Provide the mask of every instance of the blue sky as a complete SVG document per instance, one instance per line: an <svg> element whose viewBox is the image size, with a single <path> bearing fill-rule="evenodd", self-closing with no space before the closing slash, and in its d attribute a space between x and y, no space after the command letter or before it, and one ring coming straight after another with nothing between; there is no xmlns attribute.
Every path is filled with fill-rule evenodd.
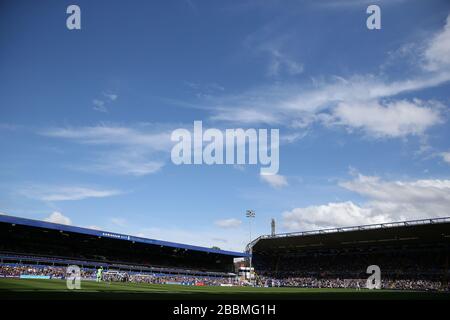
<svg viewBox="0 0 450 320"><path fill-rule="evenodd" d="M450 215L450 127L448 121L450 98L450 3L444 0L412 1L221 1L174 0L166 1L2 1L0 12L0 213L207 246L215 245L225 249L242 250L250 236L244 210L255 209L257 216L253 223L253 236L270 233L270 219L275 218L279 232L433 217ZM280 170L277 176L262 177L256 165L175 166L170 159L170 133L177 128L192 129L194 120L202 120L205 128L275 128L280 130ZM366 26L366 7L375 2L381 7L382 30L368 30ZM66 9L72 3L81 7L81 30L67 30Z"/></svg>

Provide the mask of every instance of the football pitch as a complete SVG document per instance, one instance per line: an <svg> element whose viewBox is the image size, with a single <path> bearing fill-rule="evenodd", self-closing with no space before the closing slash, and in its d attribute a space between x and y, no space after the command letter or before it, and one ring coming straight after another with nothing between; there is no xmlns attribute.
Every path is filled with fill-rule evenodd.
<svg viewBox="0 0 450 320"><path fill-rule="evenodd" d="M439 292L422 292L383 290L327 289L291 288L264 288L242 287L205 287L170 285L106 282L98 283L91 281L82 281L80 290L68 290L64 280L26 279L0 279L0 299L7 299L110 299L141 299L164 300L203 300L207 299L234 300L245 299L254 300L269 299L292 300L308 300L365 299L393 299L397 300L410 299L450 299L450 294Z"/></svg>

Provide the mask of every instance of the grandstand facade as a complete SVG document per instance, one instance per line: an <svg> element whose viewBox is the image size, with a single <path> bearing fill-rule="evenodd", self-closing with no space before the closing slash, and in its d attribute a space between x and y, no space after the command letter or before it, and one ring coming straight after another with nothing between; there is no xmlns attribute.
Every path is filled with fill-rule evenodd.
<svg viewBox="0 0 450 320"><path fill-rule="evenodd" d="M256 272L261 278L274 279L296 286L315 286L332 285L346 286L350 283L358 286L363 284L368 275L366 271L369 265L378 265L381 270L382 279L386 288L403 286L412 289L419 283L424 286L448 289L450 246L450 218L433 219L419 220L393 223L340 228L262 236L256 239L248 245L247 250L252 253L252 261Z"/></svg>
<svg viewBox="0 0 450 320"><path fill-rule="evenodd" d="M51 267L55 270L71 265L77 265L86 270L94 270L101 266L106 270L125 271L130 273L149 274L215 277L224 277L234 272L234 258L249 256L245 253L235 252L157 240L103 231L3 215L0 215L0 263L5 266L19 265L28 266Z"/></svg>

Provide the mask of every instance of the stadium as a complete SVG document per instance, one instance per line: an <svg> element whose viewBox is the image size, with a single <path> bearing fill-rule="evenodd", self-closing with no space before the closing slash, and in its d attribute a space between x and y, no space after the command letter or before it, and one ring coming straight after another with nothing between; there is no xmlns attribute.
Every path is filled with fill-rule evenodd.
<svg viewBox="0 0 450 320"><path fill-rule="evenodd" d="M249 244L248 248L253 252L253 264L262 281L276 282L284 286L327 288L361 288L366 286L368 266L375 265L381 269L381 285L382 289L437 291L448 291L450 240L450 218L439 218L437 219L421 220L321 230L259 237Z"/></svg>
<svg viewBox="0 0 450 320"><path fill-rule="evenodd" d="M260 236L247 245L246 252L235 252L144 238L4 215L0 215L0 295L7 298L41 298L62 299L97 298L188 299L375 299L408 299L412 298L439 299L449 299L448 287L450 242L450 218L443 218L292 233ZM366 270L369 265L378 265L381 270L381 290L366 290L367 275ZM71 290L65 285L71 276L67 266L80 267L81 286L80 290ZM243 259L247 268L255 272L240 274L234 263L235 259ZM101 279L95 278L100 267L103 271Z"/></svg>
<svg viewBox="0 0 450 320"><path fill-rule="evenodd" d="M0 300L18 300L18 309L6 302L4 309L40 311L60 317L69 310L94 316L70 300L89 300L97 311L135 310L114 300L145 300L143 315L160 309L168 319L196 315L173 313L173 305L188 304L198 308L226 304L245 309L261 305L289 305L289 314L272 314L277 320L308 316L306 309L325 317L323 311L361 317L369 312L393 315L371 300L416 300L441 300L446 308L450 295L450 0L236 0L106 1L0 0ZM349 300L332 308L323 308L299 300ZM353 300L369 300L363 313L355 311ZM61 313L53 312L56 299L71 305ZM110 300L112 307L103 307L95 300ZM37 309L22 300L37 300ZM427 317L437 309L426 306ZM403 318L408 307L398 307Z"/></svg>

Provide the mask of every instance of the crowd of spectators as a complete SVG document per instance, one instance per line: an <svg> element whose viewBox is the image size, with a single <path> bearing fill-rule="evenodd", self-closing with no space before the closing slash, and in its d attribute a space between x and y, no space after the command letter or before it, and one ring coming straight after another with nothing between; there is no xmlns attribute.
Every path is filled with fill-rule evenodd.
<svg viewBox="0 0 450 320"><path fill-rule="evenodd" d="M314 277L357 278L360 276L365 277L366 269L369 265L378 265L381 269L384 275L397 278L403 275L407 277L411 275L415 276L424 274L429 276L438 275L442 275L446 268L445 256L439 255L432 252L406 252L397 251L393 252L372 253L372 252L340 253L326 252L321 254L317 253L306 253L303 255L290 255L274 258L269 256L264 259L254 259L254 265L257 270L263 270L267 274L276 274L276 277L287 277L291 276L298 277Z"/></svg>
<svg viewBox="0 0 450 320"><path fill-rule="evenodd" d="M215 286L224 285L242 285L246 282L235 278L225 277L211 277L175 274L136 273L132 272L109 270L103 272L102 280L109 282L127 282L157 284L174 284ZM290 287L313 288L338 288L359 289L366 288L367 277L351 278L323 276L330 273L322 272L322 277L312 276L294 276L283 273L280 277L267 276L268 272L263 275L258 275L255 284L259 286L270 287ZM64 279L68 276L66 267L60 266L31 265L13 264L0 264L0 277L42 276L55 279ZM450 291L449 285L435 279L397 279L381 278L381 289L406 290L415 290L428 291L441 290ZM96 275L97 269L81 268L81 278L84 280L94 280Z"/></svg>
<svg viewBox="0 0 450 320"><path fill-rule="evenodd" d="M0 264L0 276L7 277L33 276L42 276L52 278L66 278L66 268L57 266L33 265L9 264ZM95 270L91 269L81 269L81 278L93 278L95 274Z"/></svg>
<svg viewBox="0 0 450 320"><path fill-rule="evenodd" d="M281 286L319 288L366 288L366 282L368 277L367 266L376 265L381 269L381 288L385 289L404 290L449 290L446 279L450 279L450 274L446 265L445 255L437 254L431 250L420 250L367 251L355 249L350 251L328 250L309 252L294 253L278 256L270 255L254 260L255 268L258 272L262 285L267 286Z"/></svg>
<svg viewBox="0 0 450 320"><path fill-rule="evenodd" d="M163 284L178 283L186 285L194 285L217 286L227 284L237 284L233 278L219 277L203 277L199 276L179 275L160 275L138 274L130 275L129 281L133 282L142 283Z"/></svg>
<svg viewBox="0 0 450 320"><path fill-rule="evenodd" d="M115 282L131 282L140 283L163 284L177 283L187 285L199 285L216 286L225 284L236 283L228 277L212 277L185 275L156 274L152 273L140 273L120 271L110 270L104 270L102 277L102 281ZM0 264L0 277L43 276L55 279L64 279L68 276L66 267L60 266L46 266L14 264ZM85 280L94 280L96 277L96 269L80 268L81 278Z"/></svg>
<svg viewBox="0 0 450 320"><path fill-rule="evenodd" d="M328 278L321 279L312 277L292 277L281 279L274 279L261 277L260 280L261 285L268 287L289 287L312 288L338 288L359 289L366 288L367 284L367 279L350 279ZM423 280L405 280L381 279L381 289L402 290L412 290L429 291L444 290L448 291L450 288L439 281Z"/></svg>

